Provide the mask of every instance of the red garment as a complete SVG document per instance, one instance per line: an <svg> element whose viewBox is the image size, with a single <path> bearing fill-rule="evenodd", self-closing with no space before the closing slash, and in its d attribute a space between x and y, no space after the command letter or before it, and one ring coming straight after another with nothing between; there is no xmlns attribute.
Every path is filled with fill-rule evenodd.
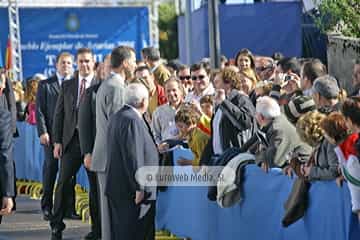
<svg viewBox="0 0 360 240"><path fill-rule="evenodd" d="M344 158L345 163L349 158L352 155L356 156L358 155L357 151L355 147L356 143L357 142L359 138L359 134L358 133L354 133L350 135L349 135L344 142L339 145L339 147L342 151L345 159Z"/></svg>
<svg viewBox="0 0 360 240"><path fill-rule="evenodd" d="M31 124L32 125L36 125L36 104L33 102L32 102L28 104L27 109L27 115L26 119L27 123Z"/></svg>
<svg viewBox="0 0 360 240"><path fill-rule="evenodd" d="M158 106L162 105L166 103L167 103L167 98L166 100L165 92L164 88L160 85L156 84L157 98L158 102Z"/></svg>

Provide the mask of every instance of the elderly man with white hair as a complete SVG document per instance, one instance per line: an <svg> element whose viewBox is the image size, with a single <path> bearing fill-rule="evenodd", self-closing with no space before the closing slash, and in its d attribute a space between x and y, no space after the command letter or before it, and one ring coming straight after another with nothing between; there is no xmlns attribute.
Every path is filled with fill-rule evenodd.
<svg viewBox="0 0 360 240"><path fill-rule="evenodd" d="M156 166L159 164L158 153L156 145L150 129L143 117L143 115L147 110L149 102L149 93L143 84L129 84L125 90L125 105L115 114L111 118L109 124L107 137L107 156L108 164L106 172L106 177L105 194L108 200L110 211L110 217L111 239L137 240L150 239L154 239L155 235L155 210L156 188L152 187L143 186L136 180L135 175L138 169L145 166Z"/></svg>
<svg viewBox="0 0 360 240"><path fill-rule="evenodd" d="M280 111L280 106L275 100L267 96L258 98L256 106L256 119L262 131L256 134L256 140L250 139L251 144L245 144L244 148L252 148L256 147L256 151L255 154L256 158L255 162L263 169L267 172L269 168L275 167L282 168L287 165L287 160L289 160L294 153L304 157L310 155L311 149L308 145L301 141L297 133L295 128Z"/></svg>

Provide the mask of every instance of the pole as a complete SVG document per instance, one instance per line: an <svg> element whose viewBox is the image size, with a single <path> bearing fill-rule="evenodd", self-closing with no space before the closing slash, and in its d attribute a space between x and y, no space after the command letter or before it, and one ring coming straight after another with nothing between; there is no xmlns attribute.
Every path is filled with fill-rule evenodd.
<svg viewBox="0 0 360 240"><path fill-rule="evenodd" d="M186 55L186 64L190 65L191 63L192 65L192 22L191 24L192 1L190 0L186 0L185 13L185 31Z"/></svg>
<svg viewBox="0 0 360 240"><path fill-rule="evenodd" d="M221 55L220 42L219 19L218 0L209 0L208 3L208 20L209 28L208 26L209 32L209 48L211 63L211 67L214 68L220 68L220 59Z"/></svg>

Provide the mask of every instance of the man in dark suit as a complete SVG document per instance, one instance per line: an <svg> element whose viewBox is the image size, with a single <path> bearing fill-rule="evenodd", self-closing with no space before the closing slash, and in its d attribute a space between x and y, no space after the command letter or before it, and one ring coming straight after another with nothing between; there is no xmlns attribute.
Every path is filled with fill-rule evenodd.
<svg viewBox="0 0 360 240"><path fill-rule="evenodd" d="M149 166L158 166L159 161L157 148L154 139L151 134L148 124L143 120L143 114L147 111L149 94L145 86L141 84L129 84L125 90L125 106L112 116L109 123L107 143L107 151L108 165L106 171L106 178L105 193L109 201L111 229L111 239L135 240L154 239L155 235L154 219L155 215L156 186L144 186L139 183L135 177L137 170L142 167Z"/></svg>
<svg viewBox="0 0 360 240"><path fill-rule="evenodd" d="M79 136L80 142L81 152L84 157L84 165L86 168L87 173L89 182L89 199L91 222L91 231L85 236L84 240L101 239L101 229L99 197L98 190L99 192L96 173L90 170L91 157L94 145L96 133L96 98L97 92L100 86L101 82L90 87L86 90L84 98L80 104L79 111Z"/></svg>
<svg viewBox="0 0 360 240"><path fill-rule="evenodd" d="M13 198L15 195L15 187L14 180L15 182L14 168L14 164L12 155L13 147L13 134L11 126L12 124L12 120L11 113L6 109L0 107L0 198L1 202L0 217L0 224L3 215L9 215L12 211L14 206L14 202Z"/></svg>
<svg viewBox="0 0 360 240"><path fill-rule="evenodd" d="M63 81L68 80L72 77L73 69L73 56L67 52L63 52L58 55L56 63L56 73L48 79L39 83L36 100L36 119L38 134L40 138L40 143L43 145L45 158L42 171L43 177L43 195L41 201L41 207L44 216L44 220L49 220L50 218L53 206L53 196L54 186L58 170L58 162L53 155L53 140L52 127L56 104L57 99L60 91L60 87ZM69 203L70 212L73 212L75 202L74 189L72 188L71 193L72 197ZM76 181L72 181L73 186Z"/></svg>
<svg viewBox="0 0 360 240"><path fill-rule="evenodd" d="M79 105L84 95L86 89L91 85L96 83L94 72L94 57L92 51L87 48L80 48L77 52L77 59L78 73L75 74L73 79L66 81L62 84L60 92L57 100L54 118L53 129L54 157L60 160L60 172L55 195L54 208L53 215L50 220L50 224L52 231L52 239L62 239L62 232L65 228L63 221L65 210L66 197L67 197L69 190L69 182L73 176L75 176L79 169L82 163L82 157L80 147L78 131L78 111Z"/></svg>

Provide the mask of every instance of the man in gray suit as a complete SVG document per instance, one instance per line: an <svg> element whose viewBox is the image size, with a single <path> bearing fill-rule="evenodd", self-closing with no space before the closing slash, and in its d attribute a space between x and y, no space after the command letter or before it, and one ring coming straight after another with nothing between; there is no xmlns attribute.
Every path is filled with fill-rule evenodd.
<svg viewBox="0 0 360 240"><path fill-rule="evenodd" d="M84 158L85 165L89 165L92 171L96 172L98 179L101 210L102 239L106 240L110 239L110 229L109 214L108 201L104 194L105 176L105 172L107 164L107 153L106 149L107 145L107 130L110 117L120 109L124 104L124 98L125 80L131 77L136 67L136 58L134 49L124 46L120 46L113 49L111 55L111 63L112 71L110 77L102 83L97 93L96 100L96 135L94 148L92 156L89 154L85 155L85 160Z"/></svg>

